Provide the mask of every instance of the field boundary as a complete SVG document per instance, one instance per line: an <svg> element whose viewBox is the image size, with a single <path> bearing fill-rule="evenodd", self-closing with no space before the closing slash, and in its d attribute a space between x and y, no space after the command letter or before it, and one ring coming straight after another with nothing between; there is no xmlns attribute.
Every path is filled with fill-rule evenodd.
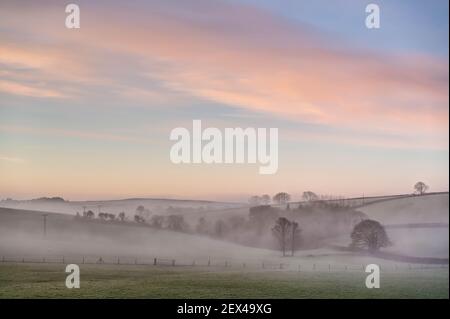
<svg viewBox="0 0 450 319"><path fill-rule="evenodd" d="M68 264L91 265L108 265L168 267L188 267L211 268L247 269L260 270L282 270L309 271L336 272L340 272L357 271L364 272L366 264L359 264L308 263L289 262L281 263L262 261L260 263L254 262L241 262L226 260L215 260L211 259L205 260L192 260L192 262L186 262L186 260L180 260L168 258L145 258L117 257L87 256L74 257L54 256L44 256L40 257L34 256L24 256L22 257L5 255L0 257L0 264ZM402 271L408 270L443 269L449 269L449 264L410 264L401 263L403 264L384 265L380 265L380 269Z"/></svg>

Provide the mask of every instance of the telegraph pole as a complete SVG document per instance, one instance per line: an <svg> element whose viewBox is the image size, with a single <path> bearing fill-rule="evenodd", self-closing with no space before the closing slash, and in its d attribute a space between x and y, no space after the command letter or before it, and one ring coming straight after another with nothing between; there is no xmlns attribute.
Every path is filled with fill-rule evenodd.
<svg viewBox="0 0 450 319"><path fill-rule="evenodd" d="M47 215L49 214L43 214L44 219L43 224L43 230L44 238L46 238L47 228Z"/></svg>

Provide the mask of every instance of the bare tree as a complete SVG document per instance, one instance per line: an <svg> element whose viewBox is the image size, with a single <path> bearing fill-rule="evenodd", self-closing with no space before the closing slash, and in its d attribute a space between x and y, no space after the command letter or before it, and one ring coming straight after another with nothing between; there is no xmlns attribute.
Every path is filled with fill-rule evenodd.
<svg viewBox="0 0 450 319"><path fill-rule="evenodd" d="M303 191L302 198L305 202L306 201L310 202L315 201L319 199L319 196L314 193L315 192L309 191L305 191L304 193Z"/></svg>
<svg viewBox="0 0 450 319"><path fill-rule="evenodd" d="M125 217L125 212L120 212L118 215L118 219L123 222L124 220L125 222L126 215Z"/></svg>
<svg viewBox="0 0 450 319"><path fill-rule="evenodd" d="M281 249L284 257L286 254L286 250L287 242L289 235L289 229L291 225L290 221L284 217L277 218L276 225L272 228L272 232L277 239L279 243Z"/></svg>
<svg viewBox="0 0 450 319"><path fill-rule="evenodd" d="M277 193L273 198L273 201L276 203L281 204L285 204L290 201L291 197L288 193L284 192L279 192L281 193Z"/></svg>
<svg viewBox="0 0 450 319"><path fill-rule="evenodd" d="M366 219L357 224L354 228L351 234L352 243L351 243L350 247L355 248L366 248L372 253L377 251L383 247L387 247L392 245L383 226L378 222L374 220Z"/></svg>
<svg viewBox="0 0 450 319"><path fill-rule="evenodd" d="M414 186L415 192L420 195L422 195L426 193L426 192L429 188L430 187L423 182L419 181Z"/></svg>

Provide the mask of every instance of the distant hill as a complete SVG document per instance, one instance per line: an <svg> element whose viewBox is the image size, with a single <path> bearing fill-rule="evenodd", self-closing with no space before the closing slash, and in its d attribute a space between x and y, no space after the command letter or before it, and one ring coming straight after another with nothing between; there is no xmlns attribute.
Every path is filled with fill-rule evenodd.
<svg viewBox="0 0 450 319"><path fill-rule="evenodd" d="M142 205L153 213L161 214L168 210L172 210L182 209L187 213L195 211L211 211L234 208L244 207L247 205L240 203L207 201L203 200L186 200L153 198L134 198L114 200L78 201L68 201L59 197L43 198L28 200L13 200L9 199L0 201L0 207L35 211L60 213L74 215L78 212L82 213L85 210L93 210L96 214L100 211L115 214L124 212L129 216L134 215L137 207Z"/></svg>

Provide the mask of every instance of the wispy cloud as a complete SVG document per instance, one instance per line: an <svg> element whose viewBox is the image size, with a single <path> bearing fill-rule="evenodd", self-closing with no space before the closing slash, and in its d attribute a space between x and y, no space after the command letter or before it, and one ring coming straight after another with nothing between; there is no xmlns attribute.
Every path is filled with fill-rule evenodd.
<svg viewBox="0 0 450 319"><path fill-rule="evenodd" d="M60 98L64 95L54 90L43 88L36 87L11 81L6 81L0 80L0 91L10 94L28 96L32 97L45 98Z"/></svg>
<svg viewBox="0 0 450 319"><path fill-rule="evenodd" d="M161 93L155 94L153 82L158 81L160 92L168 98L175 91L220 103L306 122L403 132L409 131L444 133L448 130L448 62L433 57L407 55L391 56L336 46L326 42L320 33L300 25L292 25L255 7L218 2L210 6L206 1L191 1L180 9L175 5L160 1L153 2L151 10L146 10L145 4L130 4L119 12L112 7L93 6L83 11L83 27L77 35L63 28L48 30L56 18L52 15L42 18L49 21L38 32L53 40L67 41L65 48L49 48L48 57L44 49L25 51L16 47L14 52L0 54L0 61L9 65L26 65L44 73L49 82L55 83L53 88L39 87L11 81L0 82L0 90L31 96L60 96L65 88L57 82L74 84L81 95L95 92L95 85L108 84L110 88L123 88L119 94L126 98L135 97L153 102L165 100ZM96 79L93 86L81 87ZM22 26L22 32L34 32ZM102 19L95 18L101 10ZM142 85L147 80L148 90ZM78 52L77 47L87 48ZM35 15L25 18L35 19Z"/></svg>
<svg viewBox="0 0 450 319"><path fill-rule="evenodd" d="M0 161L4 161L12 163L24 163L25 161L25 160L21 158L8 156L3 156L5 155L0 154Z"/></svg>

